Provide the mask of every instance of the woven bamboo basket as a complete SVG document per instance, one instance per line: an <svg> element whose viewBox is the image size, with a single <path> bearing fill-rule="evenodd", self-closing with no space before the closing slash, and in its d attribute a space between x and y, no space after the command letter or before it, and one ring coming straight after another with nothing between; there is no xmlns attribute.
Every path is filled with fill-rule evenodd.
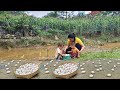
<svg viewBox="0 0 120 90"><path fill-rule="evenodd" d="M41 62L30 62L28 63L33 63L37 65L38 65L38 69L34 72L30 74L26 75L19 75L15 73L16 69L20 67L21 65L20 65L14 69L14 75L18 78L29 79L38 74L39 72L39 64L40 66ZM25 64L21 64L23 65Z"/></svg>
<svg viewBox="0 0 120 90"><path fill-rule="evenodd" d="M72 78L71 77L76 75L77 73L78 75L78 69L72 73L65 75L56 75L53 71L53 75L57 78L66 79ZM78 63L74 62L64 62L62 63L57 66L56 66L54 70L58 68L59 66L64 64L69 63L77 64L78 66ZM78 67L79 69L79 66Z"/></svg>

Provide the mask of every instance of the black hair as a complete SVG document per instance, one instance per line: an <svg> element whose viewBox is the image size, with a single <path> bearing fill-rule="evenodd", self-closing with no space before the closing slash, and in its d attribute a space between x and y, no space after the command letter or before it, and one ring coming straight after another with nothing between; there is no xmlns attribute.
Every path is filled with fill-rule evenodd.
<svg viewBox="0 0 120 90"><path fill-rule="evenodd" d="M75 37L76 37L74 33L71 34L70 35L69 33L68 38L73 38L75 43Z"/></svg>
<svg viewBox="0 0 120 90"><path fill-rule="evenodd" d="M71 33L75 36L76 38L75 34L76 33Z"/></svg>

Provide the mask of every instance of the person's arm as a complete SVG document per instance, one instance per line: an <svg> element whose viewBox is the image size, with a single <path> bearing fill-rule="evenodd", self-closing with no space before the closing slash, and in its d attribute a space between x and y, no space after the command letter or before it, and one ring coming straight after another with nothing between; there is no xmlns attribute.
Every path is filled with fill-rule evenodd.
<svg viewBox="0 0 120 90"><path fill-rule="evenodd" d="M85 46L83 45L80 51L81 52L84 50Z"/></svg>
<svg viewBox="0 0 120 90"><path fill-rule="evenodd" d="M80 56L80 52L76 47L77 55L78 53L77 57L79 58Z"/></svg>

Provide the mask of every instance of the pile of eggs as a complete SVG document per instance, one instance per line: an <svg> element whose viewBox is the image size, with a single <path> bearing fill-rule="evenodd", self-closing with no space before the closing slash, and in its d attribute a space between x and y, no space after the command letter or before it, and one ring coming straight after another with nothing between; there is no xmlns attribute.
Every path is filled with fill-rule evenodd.
<svg viewBox="0 0 120 90"><path fill-rule="evenodd" d="M71 63L68 63L58 66L57 70L56 68L55 71L53 73L57 75L65 75L70 74L76 71L78 68L77 64Z"/></svg>
<svg viewBox="0 0 120 90"><path fill-rule="evenodd" d="M28 63L23 65L22 65L17 69L16 69L15 73L19 75L26 75L31 74L38 70L39 67L37 67L39 66L33 63Z"/></svg>

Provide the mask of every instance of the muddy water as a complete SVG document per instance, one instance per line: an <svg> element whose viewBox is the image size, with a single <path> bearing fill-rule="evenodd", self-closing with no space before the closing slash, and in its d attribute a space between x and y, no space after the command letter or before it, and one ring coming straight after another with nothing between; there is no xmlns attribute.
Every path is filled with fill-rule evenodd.
<svg viewBox="0 0 120 90"><path fill-rule="evenodd" d="M57 47L55 46L45 46L39 47L41 46L37 46L35 47L30 47L20 48L16 48L9 50L0 50L0 60L5 60L3 59L7 60L16 59L14 60L19 59L23 59L21 60L25 59L32 60L37 59L37 60L49 58L48 59L54 58L55 54L55 51ZM82 52L93 51L99 51L103 49L103 50L108 49L110 49L108 50L118 47L116 48L120 48L120 42L116 43L108 43L103 46L94 47L94 45L92 48L88 46L86 46L85 50Z"/></svg>
<svg viewBox="0 0 120 90"><path fill-rule="evenodd" d="M0 50L0 58L1 60L6 59L4 60L16 59L14 60L19 59L30 59L28 60L35 59L41 59L50 58L54 58L55 54L56 47L54 46L45 46L41 47L32 47L20 48L16 48L9 50Z"/></svg>

